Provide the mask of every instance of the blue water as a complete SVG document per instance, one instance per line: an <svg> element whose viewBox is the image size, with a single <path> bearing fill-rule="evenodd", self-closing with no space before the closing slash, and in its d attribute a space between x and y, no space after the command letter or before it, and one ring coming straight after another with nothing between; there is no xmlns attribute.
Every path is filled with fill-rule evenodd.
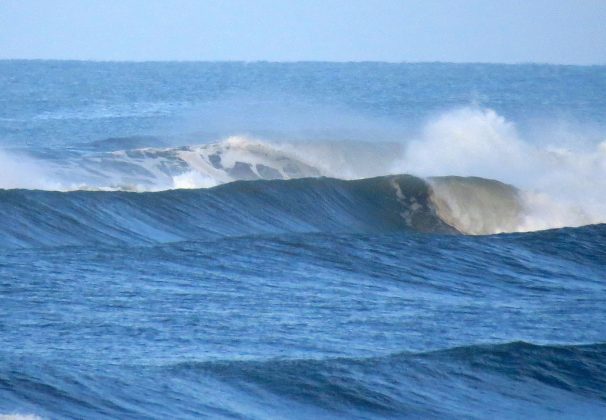
<svg viewBox="0 0 606 420"><path fill-rule="evenodd" d="M0 410L2 414L54 418L605 418L606 412L606 177L606 68L529 65L262 63L121 63L0 61Z"/></svg>

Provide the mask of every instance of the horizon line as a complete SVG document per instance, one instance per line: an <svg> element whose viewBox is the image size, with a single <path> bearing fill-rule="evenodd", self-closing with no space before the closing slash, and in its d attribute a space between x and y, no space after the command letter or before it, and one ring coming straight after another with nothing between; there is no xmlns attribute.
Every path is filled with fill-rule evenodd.
<svg viewBox="0 0 606 420"><path fill-rule="evenodd" d="M67 62L121 64L181 63L186 64L204 63L249 64L384 64L399 65L403 64L420 65L434 64L463 65L478 65L529 66L533 65L540 66L585 67L605 67L606 63L579 64L577 63L559 63L532 61L506 62L472 61L446 61L438 60L416 61L397 61L375 60L284 60L267 60L263 59L253 60L225 59L212 60L182 59L159 59L141 60L105 59L63 58L4 58L0 57L0 61L57 62Z"/></svg>

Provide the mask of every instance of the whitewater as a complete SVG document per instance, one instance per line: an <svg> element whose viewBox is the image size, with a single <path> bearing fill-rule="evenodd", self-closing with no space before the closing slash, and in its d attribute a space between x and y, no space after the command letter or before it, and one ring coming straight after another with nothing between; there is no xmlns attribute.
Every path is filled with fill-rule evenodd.
<svg viewBox="0 0 606 420"><path fill-rule="evenodd" d="M84 418L486 418L602 418L606 413L606 130L606 69L600 66L344 63L105 63L49 61L0 61L0 419Z"/></svg>

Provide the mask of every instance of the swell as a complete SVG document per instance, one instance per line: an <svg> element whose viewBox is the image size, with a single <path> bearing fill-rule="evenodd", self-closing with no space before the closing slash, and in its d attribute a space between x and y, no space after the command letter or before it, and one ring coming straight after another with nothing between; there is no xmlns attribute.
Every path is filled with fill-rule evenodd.
<svg viewBox="0 0 606 420"><path fill-rule="evenodd" d="M62 192L19 190L0 191L0 213L3 223L0 233L0 244L7 247L100 244L145 244L192 240L206 240L220 237L301 232L379 233L411 230L425 232L451 233L456 231L437 216L430 198L430 185L421 179L406 175L350 181L325 178L242 182L235 182L209 189L189 190L174 190L150 193L106 192L92 192L88 191Z"/></svg>
<svg viewBox="0 0 606 420"><path fill-rule="evenodd" d="M300 359L254 361L236 360L176 363L164 365L144 365L112 366L92 371L83 366L73 366L66 370L57 366L29 361L17 369L13 367L27 360L15 360L0 372L0 409L24 411L51 417L116 416L123 418L176 416L180 418L211 417L270 416L297 418L346 416L355 418L394 417L452 417L483 418L488 411L500 417L533 416L568 416L583 415L587 418L598 418L606 413L606 345L602 343L583 345L543 346L520 342L496 345L474 345L424 353L401 353L369 358Z"/></svg>
<svg viewBox="0 0 606 420"><path fill-rule="evenodd" d="M292 233L386 233L394 232L455 233L479 235L532 230L526 228L527 210L522 193L514 187L498 181L474 177L436 177L424 179L409 175L394 175L358 180L344 180L328 178L299 178L287 180L237 181L206 189L169 190L156 192L86 191L0 190L0 247L25 247L99 244L116 245L140 245L195 240L209 240L224 237Z"/></svg>
<svg viewBox="0 0 606 420"><path fill-rule="evenodd" d="M443 350L418 353L405 352L370 358L299 359L289 360L193 362L179 363L166 368L174 375L190 375L194 372L208 374L229 382L236 381L255 383L276 393L291 394L320 401L328 389L332 388L330 404L334 403L334 396L356 403L366 402L368 406L386 409L390 407L375 400L372 388L356 390L357 382L371 382L379 381L389 383L399 382L408 377L423 377L437 381L453 379L465 371L467 375L475 377L497 375L512 381L534 381L543 385L606 402L606 344L600 343L585 345L539 345L523 342L513 342L499 345L472 345Z"/></svg>

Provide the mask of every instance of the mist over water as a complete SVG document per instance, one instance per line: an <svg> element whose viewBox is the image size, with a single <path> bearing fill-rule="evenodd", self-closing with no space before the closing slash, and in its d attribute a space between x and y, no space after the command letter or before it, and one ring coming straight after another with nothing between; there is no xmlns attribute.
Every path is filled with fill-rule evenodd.
<svg viewBox="0 0 606 420"><path fill-rule="evenodd" d="M606 192L606 140L588 147L583 143L579 144L573 135L571 143L563 144L560 136L558 145L551 145L544 141L538 144L520 134L515 124L489 109L464 108L442 115L424 127L421 137L408 143L403 159L394 166L394 170L408 172L421 176L455 175L460 176L474 176L498 180L513 185L522 190L526 216L524 221L517 229L521 231L596 223L603 223L606 219L606 206L602 198ZM549 135L549 128L545 127L545 138Z"/></svg>
<svg viewBox="0 0 606 420"><path fill-rule="evenodd" d="M0 150L0 188L7 189L21 189L63 190L65 188L59 183L53 183L52 179L52 175L45 173L46 162L30 157L22 153L13 153Z"/></svg>

